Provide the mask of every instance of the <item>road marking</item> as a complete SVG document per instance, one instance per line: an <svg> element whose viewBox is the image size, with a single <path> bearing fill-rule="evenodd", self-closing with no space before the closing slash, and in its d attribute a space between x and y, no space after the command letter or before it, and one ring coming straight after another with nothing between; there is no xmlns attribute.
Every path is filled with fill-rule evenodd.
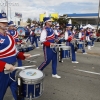
<svg viewBox="0 0 100 100"><path fill-rule="evenodd" d="M100 75L100 73L99 73L88 71L78 69L74 69L74 70L83 72L93 74Z"/></svg>

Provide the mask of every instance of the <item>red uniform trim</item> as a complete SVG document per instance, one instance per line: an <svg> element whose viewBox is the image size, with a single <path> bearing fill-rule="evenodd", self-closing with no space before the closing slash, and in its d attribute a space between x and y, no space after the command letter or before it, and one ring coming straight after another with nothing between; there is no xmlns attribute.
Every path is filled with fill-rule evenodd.
<svg viewBox="0 0 100 100"><path fill-rule="evenodd" d="M50 42L47 41L43 43L45 46L50 46Z"/></svg>
<svg viewBox="0 0 100 100"><path fill-rule="evenodd" d="M4 72L3 71L5 67L6 62L0 61L0 72Z"/></svg>
<svg viewBox="0 0 100 100"><path fill-rule="evenodd" d="M25 57L23 52L19 52L17 56L18 59L25 60Z"/></svg>

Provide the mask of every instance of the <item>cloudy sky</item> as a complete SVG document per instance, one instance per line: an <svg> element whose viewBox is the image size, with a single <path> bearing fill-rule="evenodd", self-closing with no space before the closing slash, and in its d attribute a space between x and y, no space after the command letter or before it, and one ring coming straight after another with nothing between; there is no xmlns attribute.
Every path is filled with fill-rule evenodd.
<svg viewBox="0 0 100 100"><path fill-rule="evenodd" d="M37 18L38 21L39 18L39 14L46 12L53 13L57 12L58 13L61 15L64 14L81 13L97 13L98 11L99 0L48 0L50 1L46 0L15 0L17 1L13 0L8 0L9 2L9 17L10 15L10 6L11 8L11 16L13 20L15 20L14 16L15 12L23 13L22 14L24 22L27 18L35 19L33 18ZM1 8L5 9L3 8L5 2L4 1L6 0L0 0L0 9L3 9ZM6 11L6 6L5 8Z"/></svg>

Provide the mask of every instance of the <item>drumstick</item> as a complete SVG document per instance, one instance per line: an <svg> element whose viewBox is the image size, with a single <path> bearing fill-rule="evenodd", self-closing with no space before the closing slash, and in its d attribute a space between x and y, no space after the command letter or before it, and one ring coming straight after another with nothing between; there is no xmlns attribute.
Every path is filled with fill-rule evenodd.
<svg viewBox="0 0 100 100"><path fill-rule="evenodd" d="M35 62L37 61L26 60L25 61L31 62Z"/></svg>
<svg viewBox="0 0 100 100"><path fill-rule="evenodd" d="M37 55L31 55L30 58L33 57L40 56L40 54L35 54Z"/></svg>
<svg viewBox="0 0 100 100"><path fill-rule="evenodd" d="M62 45L66 45L64 44L53 44L55 45L59 45L57 46Z"/></svg>
<svg viewBox="0 0 100 100"><path fill-rule="evenodd" d="M74 39L77 40L81 40L79 39Z"/></svg>
<svg viewBox="0 0 100 100"><path fill-rule="evenodd" d="M54 44L54 46L51 46L50 44L50 48L55 48L57 46L64 46L66 44Z"/></svg>
<svg viewBox="0 0 100 100"><path fill-rule="evenodd" d="M15 67L15 69L23 69L33 67L37 66L35 65L29 65L31 66L27 66Z"/></svg>
<svg viewBox="0 0 100 100"><path fill-rule="evenodd" d="M13 71L17 69L22 69L34 67L37 65L30 65L32 66L27 66L15 67L15 69ZM11 72L12 72L12 71L4 69L4 73L7 74Z"/></svg>

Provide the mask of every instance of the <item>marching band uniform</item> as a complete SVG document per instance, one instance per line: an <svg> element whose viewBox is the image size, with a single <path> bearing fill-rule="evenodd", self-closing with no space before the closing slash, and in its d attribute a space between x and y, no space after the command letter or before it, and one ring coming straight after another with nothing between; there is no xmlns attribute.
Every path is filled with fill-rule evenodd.
<svg viewBox="0 0 100 100"><path fill-rule="evenodd" d="M29 26L27 26L23 29L25 29L25 38L26 38L30 36L30 30Z"/></svg>
<svg viewBox="0 0 100 100"><path fill-rule="evenodd" d="M31 30L29 38L30 40L32 46L34 42L34 29L35 31L34 26L31 26Z"/></svg>
<svg viewBox="0 0 100 100"><path fill-rule="evenodd" d="M52 59L52 77L58 78L62 78L61 77L57 75L57 52L53 52L56 50L54 48L50 48L50 45L54 45L55 39L55 35L53 29L47 26L45 26L45 27L42 31L40 38L40 40L43 44L43 48L45 61L38 67L39 70L43 70L50 62ZM44 17L44 20L45 24L49 23L50 24L49 20L50 22L51 20L50 21L50 17Z"/></svg>
<svg viewBox="0 0 100 100"><path fill-rule="evenodd" d="M55 27L54 32L56 36L57 39L60 35L59 25L58 23Z"/></svg>
<svg viewBox="0 0 100 100"><path fill-rule="evenodd" d="M90 30L91 29L87 28L86 33L86 39L88 47L88 50L91 50L91 41L89 36L90 34Z"/></svg>
<svg viewBox="0 0 100 100"><path fill-rule="evenodd" d="M26 56L26 55L23 54L25 53L19 52L17 51L15 45L15 41L11 35L9 34L4 33L5 24L7 24L7 20L6 15L5 13L0 13L0 22L3 28L0 28L0 100L3 100L4 95L9 85L12 92L12 94L15 100L19 100L17 98L17 82L16 82L12 80L15 79L15 71L12 70L16 69L15 68L13 65L15 64L17 58L20 59L24 60ZM14 72L8 74L4 74L4 69L9 70ZM12 79L10 78L14 78Z"/></svg>
<svg viewBox="0 0 100 100"><path fill-rule="evenodd" d="M94 30L91 30L90 34L91 46L94 47L94 43L96 39L96 34Z"/></svg>
<svg viewBox="0 0 100 100"><path fill-rule="evenodd" d="M41 28L38 26L39 27L35 28L35 33L37 37L37 40L40 41L40 40Z"/></svg>
<svg viewBox="0 0 100 100"><path fill-rule="evenodd" d="M71 26L71 22L70 20L68 24L66 24L66 26L67 28L65 32L65 38L67 46L70 46L71 47L72 59L72 63L80 63L76 61L76 57L74 45L71 41L73 40L73 34L71 30L72 24Z"/></svg>
<svg viewBox="0 0 100 100"><path fill-rule="evenodd" d="M37 37L35 33L35 29L33 25L31 28L30 37L30 41L32 45L33 45L35 41L36 47L36 48L40 48L38 46Z"/></svg>
<svg viewBox="0 0 100 100"><path fill-rule="evenodd" d="M15 26L13 21L10 21L8 24L9 28L11 25L13 28L13 29L8 29L8 31L10 34L11 35L12 35L15 40L15 42L18 42L18 35L17 31L14 30L14 27Z"/></svg>
<svg viewBox="0 0 100 100"><path fill-rule="evenodd" d="M10 34L15 40L15 44L18 44L16 43L20 42L18 38L18 34L17 31L14 30L14 26L14 22L12 21L11 20L8 24L9 27L12 27L13 27L13 29L8 28L10 29L8 29L8 31ZM17 58L19 68L21 65L22 67L22 60L18 59Z"/></svg>
<svg viewBox="0 0 100 100"><path fill-rule="evenodd" d="M58 23L55 27L54 32L57 40L58 38L59 40L59 44L62 44L64 41L64 37L62 33L61 32L63 31L59 30L59 25Z"/></svg>
<svg viewBox="0 0 100 100"><path fill-rule="evenodd" d="M87 54L85 51L84 42L85 38L85 34L83 30L83 28L80 28L79 36L78 36L80 40L80 42L83 42L82 48L82 52L83 54Z"/></svg>

